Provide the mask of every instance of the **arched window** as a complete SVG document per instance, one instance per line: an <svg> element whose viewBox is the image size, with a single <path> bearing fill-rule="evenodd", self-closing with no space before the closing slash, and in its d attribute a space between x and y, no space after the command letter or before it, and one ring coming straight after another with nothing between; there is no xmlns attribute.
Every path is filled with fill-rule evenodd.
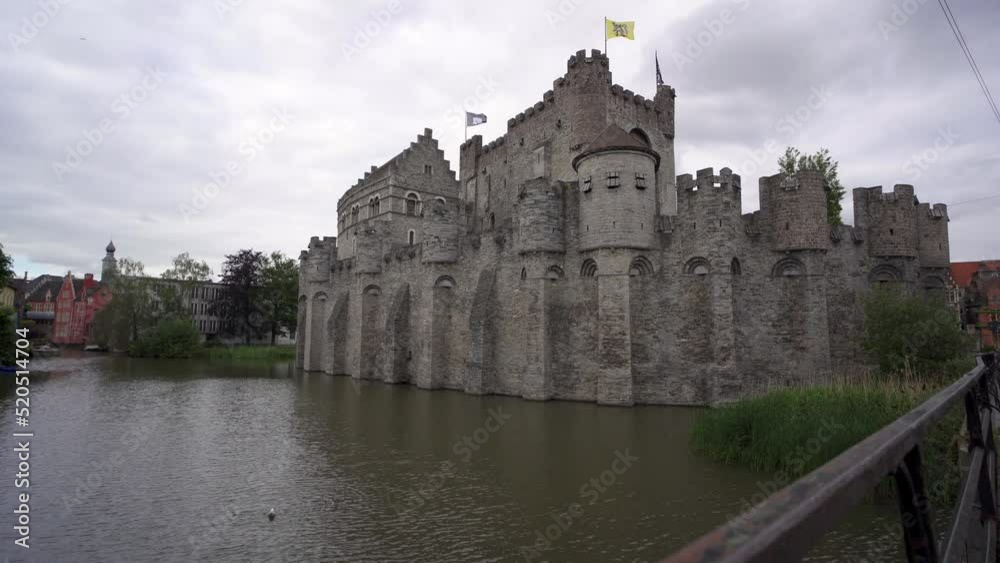
<svg viewBox="0 0 1000 563"><path fill-rule="evenodd" d="M493 229L495 228L495 215L492 213L491 213L489 218L490 222L490 228Z"/></svg>
<svg viewBox="0 0 1000 563"><path fill-rule="evenodd" d="M525 280L527 276L527 272L525 267L523 267L521 271L520 278L521 280Z"/></svg>
<svg viewBox="0 0 1000 563"><path fill-rule="evenodd" d="M406 195L406 215L418 215L419 196L415 193L412 192Z"/></svg>
<svg viewBox="0 0 1000 563"><path fill-rule="evenodd" d="M595 277L598 270L597 263L592 259L588 258L582 264L580 273L581 277Z"/></svg>
<svg viewBox="0 0 1000 563"><path fill-rule="evenodd" d="M356 223L358 221L359 217L359 205L354 205L351 211L351 219L352 223Z"/></svg>
<svg viewBox="0 0 1000 563"><path fill-rule="evenodd" d="M557 265L552 265L547 269L546 274L546 279L551 280L556 280L561 279L564 275L563 270Z"/></svg>
<svg viewBox="0 0 1000 563"><path fill-rule="evenodd" d="M648 136L641 128L635 128L630 131L630 134L642 143L645 147L650 148L651 146L650 140Z"/></svg>
<svg viewBox="0 0 1000 563"><path fill-rule="evenodd" d="M411 230L408 231L408 244L411 246L415 244L415 231L411 229Z"/></svg>
<svg viewBox="0 0 1000 563"><path fill-rule="evenodd" d="M632 260L629 270L629 276L649 276L654 274L654 268L649 259L643 256L638 256Z"/></svg>
<svg viewBox="0 0 1000 563"><path fill-rule="evenodd" d="M373 204L373 208L374 212L373 215L378 215L380 212L380 199L377 195L374 199Z"/></svg>
<svg viewBox="0 0 1000 563"><path fill-rule="evenodd" d="M708 260L702 257L695 257L688 261L684 269L684 273L696 275L706 275L710 273L710 269Z"/></svg>
<svg viewBox="0 0 1000 563"><path fill-rule="evenodd" d="M742 270L740 261L734 257L731 262L731 275L737 276L742 274Z"/></svg>
<svg viewBox="0 0 1000 563"><path fill-rule="evenodd" d="M806 270L805 265L799 260L795 258L789 257L781 259L777 262L772 270L772 276L777 277L796 277L806 275Z"/></svg>
<svg viewBox="0 0 1000 563"><path fill-rule="evenodd" d="M445 275L438 278L435 283L435 287L448 289L455 288L456 284L455 280L450 276Z"/></svg>

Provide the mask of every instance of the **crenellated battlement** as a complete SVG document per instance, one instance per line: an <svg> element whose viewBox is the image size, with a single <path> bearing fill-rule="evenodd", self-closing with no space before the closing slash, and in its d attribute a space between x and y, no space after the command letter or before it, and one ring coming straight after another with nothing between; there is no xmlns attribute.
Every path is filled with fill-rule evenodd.
<svg viewBox="0 0 1000 563"><path fill-rule="evenodd" d="M732 173L731 169L727 167L721 169L719 175L714 175L714 168L710 168L701 169L697 171L695 176L688 174L679 175L676 179L678 190L686 192L707 190L711 188L722 189L732 189L738 192L741 190L741 179L740 175Z"/></svg>
<svg viewBox="0 0 1000 563"><path fill-rule="evenodd" d="M605 68L609 68L609 60L607 56L598 49L592 49L589 57L585 48L570 56L567 62L567 74L571 74L582 66L591 64L601 66Z"/></svg>

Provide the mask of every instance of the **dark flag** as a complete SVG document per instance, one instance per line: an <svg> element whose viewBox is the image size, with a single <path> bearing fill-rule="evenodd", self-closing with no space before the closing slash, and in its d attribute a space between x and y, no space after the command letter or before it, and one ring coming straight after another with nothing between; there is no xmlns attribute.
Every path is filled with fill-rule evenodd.
<svg viewBox="0 0 1000 563"><path fill-rule="evenodd" d="M664 84L660 68L658 61L658 54L654 51L655 64L656 70L656 82L657 86L662 86Z"/></svg>

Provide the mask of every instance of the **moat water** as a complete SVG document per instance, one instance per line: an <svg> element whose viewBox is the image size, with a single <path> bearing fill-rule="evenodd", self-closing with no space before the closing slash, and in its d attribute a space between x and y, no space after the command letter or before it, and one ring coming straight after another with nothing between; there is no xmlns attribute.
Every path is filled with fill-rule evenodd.
<svg viewBox="0 0 1000 563"><path fill-rule="evenodd" d="M616 408L569 402L536 403L516 399L353 382L349 378L303 373L284 363L271 365L193 361L161 361L82 355L33 362L52 371L31 383L30 550L13 546L14 475L14 396L6 386L0 397L3 484L0 488L0 552L12 562L309 561L526 561L634 562L657 561L735 514L772 477L709 462L689 452L688 433L700 409L659 407ZM815 561L899 560L893 507L869 504L862 507L809 557ZM278 516L272 523L265 515L273 506Z"/></svg>

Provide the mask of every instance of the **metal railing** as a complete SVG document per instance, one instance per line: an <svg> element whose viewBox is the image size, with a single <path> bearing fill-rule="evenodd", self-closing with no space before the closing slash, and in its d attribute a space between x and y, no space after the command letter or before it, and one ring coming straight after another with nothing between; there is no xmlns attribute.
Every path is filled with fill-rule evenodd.
<svg viewBox="0 0 1000 563"><path fill-rule="evenodd" d="M667 559L663 563L717 562L721 563L798 561L875 488L887 476L892 476L895 482L907 559L911 562L997 561L996 456L993 439L993 410L998 406L998 354L979 355L975 368L925 402L816 470L771 496L748 514L729 522L698 539ZM952 520L939 547L926 489L920 445L932 426L946 415L950 407L964 399L968 437L968 468L964 474Z"/></svg>

